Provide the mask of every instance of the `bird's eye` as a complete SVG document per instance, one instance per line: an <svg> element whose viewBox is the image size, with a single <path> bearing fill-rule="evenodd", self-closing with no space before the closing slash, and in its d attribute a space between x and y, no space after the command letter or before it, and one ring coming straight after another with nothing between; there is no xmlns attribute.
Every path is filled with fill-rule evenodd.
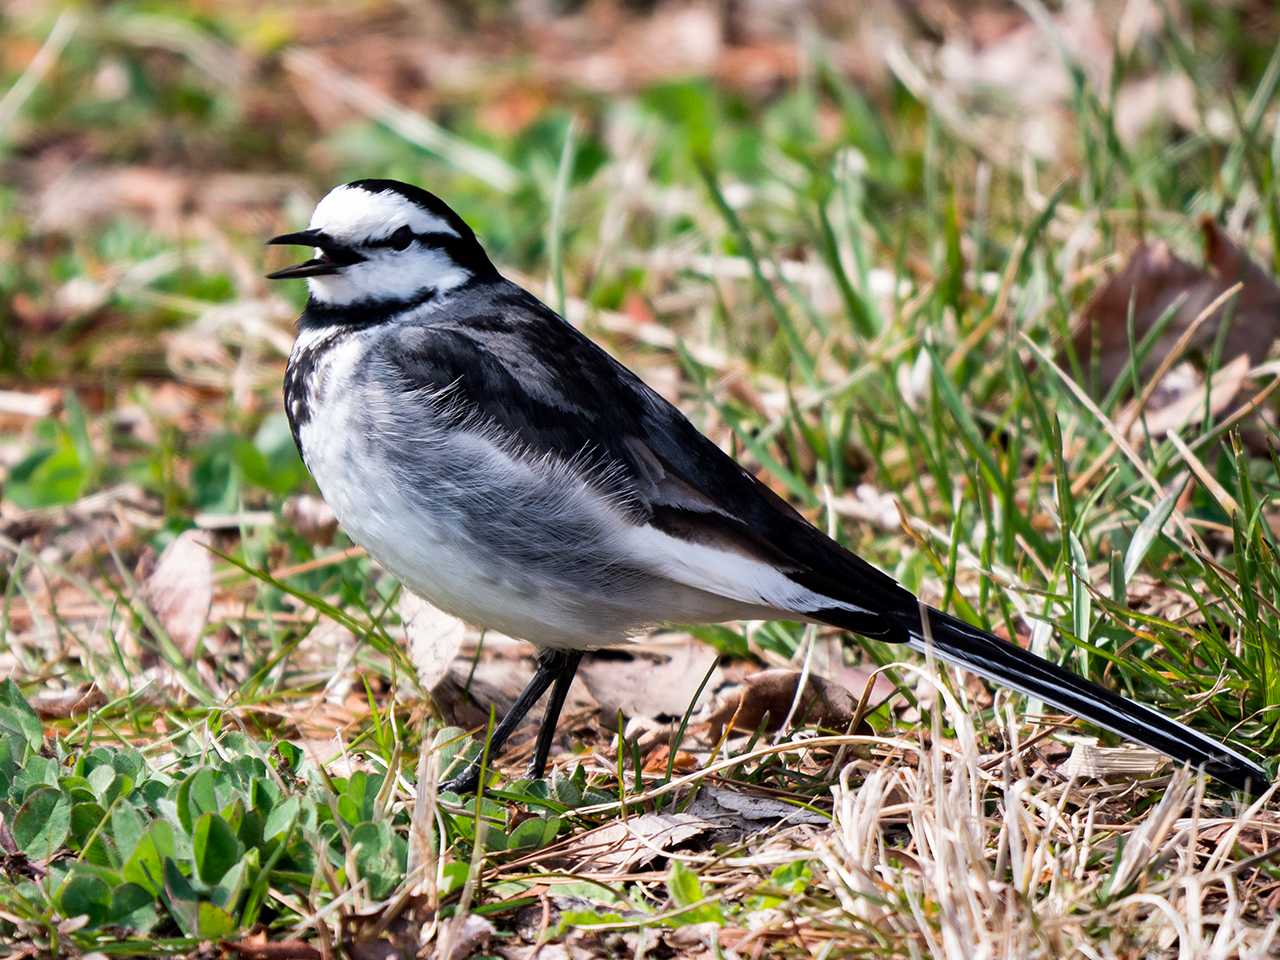
<svg viewBox="0 0 1280 960"><path fill-rule="evenodd" d="M403 251L411 244L414 238L413 231L407 225L399 228L389 237L389 243L396 251Z"/></svg>

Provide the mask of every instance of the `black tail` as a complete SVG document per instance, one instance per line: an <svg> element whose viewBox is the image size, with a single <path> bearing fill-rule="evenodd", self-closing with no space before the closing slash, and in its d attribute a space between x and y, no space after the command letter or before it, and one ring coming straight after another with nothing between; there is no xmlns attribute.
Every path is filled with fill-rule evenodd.
<svg viewBox="0 0 1280 960"><path fill-rule="evenodd" d="M1257 794L1271 784L1267 770L1223 744L1176 721L1151 708L1128 700L1019 647L946 614L928 607L933 654L940 659L973 672L995 682L1051 704L1060 709L1203 771L1235 788ZM899 621L910 637L905 641L914 649L924 652L926 641L918 613L904 613ZM824 610L821 616L840 626L837 610Z"/></svg>

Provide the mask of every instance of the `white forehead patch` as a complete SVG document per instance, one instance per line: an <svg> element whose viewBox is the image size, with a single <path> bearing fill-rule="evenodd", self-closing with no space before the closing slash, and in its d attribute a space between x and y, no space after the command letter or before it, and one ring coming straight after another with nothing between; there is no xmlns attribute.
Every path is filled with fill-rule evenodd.
<svg viewBox="0 0 1280 960"><path fill-rule="evenodd" d="M356 243L384 238L406 224L417 234L440 233L457 236L457 232L443 219L421 208L393 191L371 192L359 187L341 185L330 191L317 205L309 225L311 229L319 229L334 238Z"/></svg>

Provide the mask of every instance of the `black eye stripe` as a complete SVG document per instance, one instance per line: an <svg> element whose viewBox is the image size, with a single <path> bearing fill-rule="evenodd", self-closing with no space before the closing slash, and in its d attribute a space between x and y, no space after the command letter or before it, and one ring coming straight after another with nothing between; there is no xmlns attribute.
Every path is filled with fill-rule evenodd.
<svg viewBox="0 0 1280 960"><path fill-rule="evenodd" d="M421 242L433 247L440 247L458 239L455 234L443 231L436 231L424 233L417 233L410 230L405 226L390 235L376 240L371 240L364 243L364 247L377 248L390 248L402 250L407 248L412 242Z"/></svg>

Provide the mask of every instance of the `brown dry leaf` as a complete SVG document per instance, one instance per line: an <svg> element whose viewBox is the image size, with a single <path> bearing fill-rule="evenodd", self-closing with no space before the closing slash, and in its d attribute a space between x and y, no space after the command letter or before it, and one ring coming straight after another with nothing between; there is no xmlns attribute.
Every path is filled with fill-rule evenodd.
<svg viewBox="0 0 1280 960"><path fill-rule="evenodd" d="M213 598L213 561L208 546L208 534L198 530L188 530L179 535L163 552L142 584L142 597L183 656L190 658L194 656L207 621Z"/></svg>
<svg viewBox="0 0 1280 960"><path fill-rule="evenodd" d="M654 747L644 759L643 770L650 773L665 773L671 760L671 753L670 746L664 742ZM672 770L681 774L691 772L699 767L701 760L692 753L677 749Z"/></svg>
<svg viewBox="0 0 1280 960"><path fill-rule="evenodd" d="M614 822L602 828L583 835L569 847L568 856L573 861L591 865L593 869L622 871L646 865L670 851L700 835L716 828L717 824L687 813L647 813Z"/></svg>
<svg viewBox="0 0 1280 960"><path fill-rule="evenodd" d="M403 590L398 603L398 609L407 637L410 658L416 669L419 681L424 690L432 690L447 674L461 646L465 633L465 626L458 618L439 609L409 591Z"/></svg>
<svg viewBox="0 0 1280 960"><path fill-rule="evenodd" d="M1164 382L1171 387L1166 393L1174 397L1140 421L1136 419L1129 432L1131 436L1140 429L1145 429L1150 435L1158 437L1177 432L1194 422L1200 421L1207 413L1214 420L1232 408L1232 402L1243 389L1251 366L1250 357L1241 354L1214 373L1206 390L1201 378L1185 365L1176 366L1166 377ZM1190 382L1181 384L1172 383L1179 376L1186 376Z"/></svg>
<svg viewBox="0 0 1280 960"><path fill-rule="evenodd" d="M1168 761L1161 755L1154 751L1127 746L1110 748L1077 742L1063 768L1064 775L1100 779L1117 776L1129 779L1149 777Z"/></svg>
<svg viewBox="0 0 1280 960"><path fill-rule="evenodd" d="M713 739L719 739L725 726L731 723L739 730L755 730L767 714L769 719L765 729L771 731L778 729L788 716L802 675L801 671L789 669L773 669L747 676L744 687L723 697L709 718ZM796 725L813 724L845 731L855 715L858 698L845 687L817 675L810 675L806 680L802 697L792 721Z"/></svg>
<svg viewBox="0 0 1280 960"><path fill-rule="evenodd" d="M222 941L220 947L245 960L320 960L321 952L310 944L299 940L288 940L270 941L264 931L251 934L240 941Z"/></svg>
<svg viewBox="0 0 1280 960"><path fill-rule="evenodd" d="M1203 595L1205 589L1202 583L1194 582L1190 585L1191 592L1185 592L1177 587L1165 583L1148 574L1139 572L1128 583L1126 600L1130 609L1174 623L1193 627L1205 624L1203 609L1196 604L1195 595L1197 590Z"/></svg>
<svg viewBox="0 0 1280 960"><path fill-rule="evenodd" d="M745 793L727 788L704 784L685 812L720 826L737 828L744 834L756 832L764 825L782 822L794 824L827 825L831 819L823 813L775 798Z"/></svg>
<svg viewBox="0 0 1280 960"><path fill-rule="evenodd" d="M31 706L42 720L64 719L86 713L90 710L101 706L107 702L105 694L94 683L59 691L47 691L39 693L31 698Z"/></svg>
<svg viewBox="0 0 1280 960"><path fill-rule="evenodd" d="M341 955L357 960L388 960L417 957L421 955L423 929L434 922L434 911L429 907L426 896L414 895L400 902L395 898L380 904L371 904L367 911L342 913L339 924ZM451 950L438 949L432 956L445 960L468 956L467 952L459 955Z"/></svg>
<svg viewBox="0 0 1280 960"><path fill-rule="evenodd" d="M487 947L490 941L497 932L493 924L484 917L476 914L470 914L454 919L448 925L447 943L442 942L437 953L448 960L465 960Z"/></svg>
<svg viewBox="0 0 1280 960"><path fill-rule="evenodd" d="M663 662L660 655L619 650L596 655L582 664L579 674L606 716L613 717L621 710L624 716L680 717L687 711L702 681L717 659L716 651L696 641L690 640L672 651ZM719 682L717 666L698 701L702 704Z"/></svg>
<svg viewBox="0 0 1280 960"><path fill-rule="evenodd" d="M1207 269L1178 258L1163 241L1139 246L1125 266L1096 292L1084 309L1073 343L1081 368L1090 374L1089 390L1100 397L1120 378L1128 375L1130 359L1128 319L1132 302L1134 335L1140 342L1165 312L1182 298L1175 315L1145 358L1138 375L1144 381L1152 376L1203 311L1239 282L1242 290L1198 327L1185 347L1188 358L1210 351L1219 338L1223 322L1230 322L1222 342L1222 361L1211 397L1215 411L1226 410L1244 387L1244 374L1231 363L1244 356L1245 372L1263 361L1280 331L1280 286L1209 218L1200 221L1205 240ZM1166 431L1186 424L1187 409L1203 415L1204 380L1175 369L1164 380L1147 405L1148 416L1178 405L1157 421Z"/></svg>
<svg viewBox="0 0 1280 960"><path fill-rule="evenodd" d="M332 509L323 499L311 494L300 494L286 498L282 510L283 517L299 535L313 545L331 545L337 527L337 521Z"/></svg>

